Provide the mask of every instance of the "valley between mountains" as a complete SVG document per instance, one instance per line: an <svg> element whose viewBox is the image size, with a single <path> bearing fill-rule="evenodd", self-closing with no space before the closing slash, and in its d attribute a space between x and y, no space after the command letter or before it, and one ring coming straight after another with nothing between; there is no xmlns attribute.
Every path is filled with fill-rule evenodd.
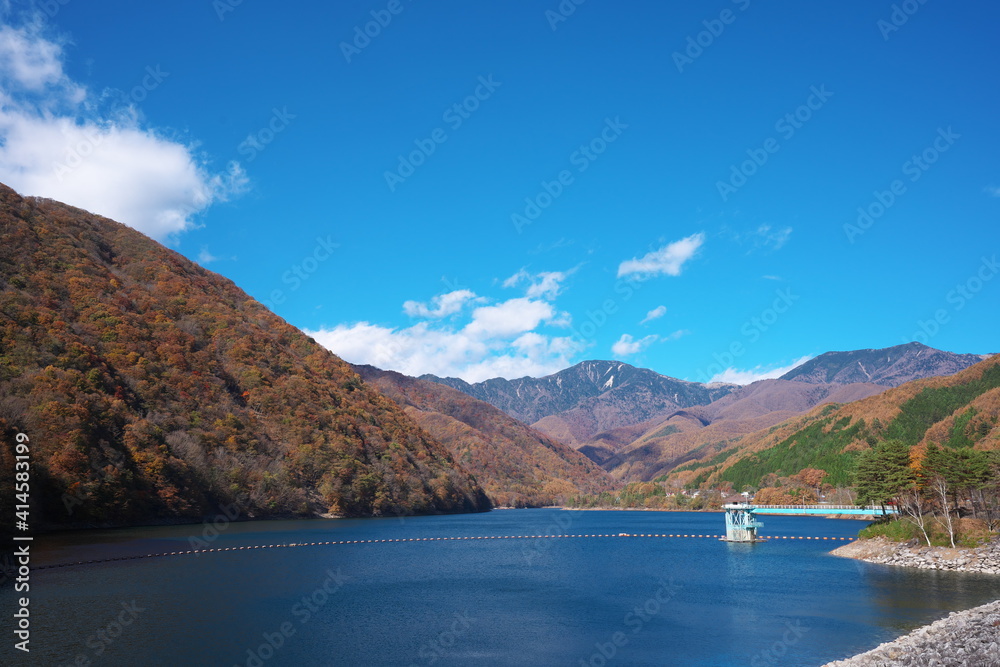
<svg viewBox="0 0 1000 667"><path fill-rule="evenodd" d="M468 383L457 378L408 377L389 370L347 364L224 279L121 224L51 200L24 197L0 185L0 428L3 465L13 467L15 434L28 433L33 444L35 517L48 529L196 521L234 503L243 518L394 515L481 511L496 507L561 505L584 498L612 498L627 484L655 485L664 494L686 489L742 490L818 469L831 486L850 486L853 460L880 438L901 438L915 448L933 443L959 448L1000 449L1000 357L940 351L915 342L888 348L824 353L778 378L746 385L688 382L614 360L588 360L549 376ZM14 497L12 477L2 478L2 503Z"/></svg>

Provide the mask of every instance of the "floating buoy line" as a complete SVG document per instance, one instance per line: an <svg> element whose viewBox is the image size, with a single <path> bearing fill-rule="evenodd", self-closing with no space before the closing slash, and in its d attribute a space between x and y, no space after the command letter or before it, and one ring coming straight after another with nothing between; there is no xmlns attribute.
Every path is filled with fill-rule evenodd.
<svg viewBox="0 0 1000 667"><path fill-rule="evenodd" d="M725 536L713 534L658 534L612 533L605 534L515 535L399 538L306 542L212 548L154 553L44 565L30 568L34 571L75 566L163 557L254 550L361 544L402 543L432 541L486 540L511 539L515 540L534 539L607 538L621 537L644 538L704 538L725 541ZM809 540L852 541L857 538L848 537L770 536L766 538L758 538L758 541L782 539L791 540Z"/></svg>

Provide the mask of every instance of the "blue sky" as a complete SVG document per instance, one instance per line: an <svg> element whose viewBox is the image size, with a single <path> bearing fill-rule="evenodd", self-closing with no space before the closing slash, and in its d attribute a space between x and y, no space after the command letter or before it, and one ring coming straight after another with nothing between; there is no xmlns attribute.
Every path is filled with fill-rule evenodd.
<svg viewBox="0 0 1000 667"><path fill-rule="evenodd" d="M585 359L615 358L679 378L748 382L829 350L883 347L914 340L955 352L998 352L1000 177L998 6L986 3L903 2L765 3L756 0L689 2L359 2L270 4L227 0L164 4L52 0L5 3L0 41L0 180L23 193L60 199L132 225L232 281L346 359L415 374L428 372L474 379L546 374Z"/></svg>

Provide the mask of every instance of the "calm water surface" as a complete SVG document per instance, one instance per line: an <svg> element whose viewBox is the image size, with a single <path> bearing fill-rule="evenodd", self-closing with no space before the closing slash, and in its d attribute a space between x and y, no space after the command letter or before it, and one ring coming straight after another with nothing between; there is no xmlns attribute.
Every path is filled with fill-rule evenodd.
<svg viewBox="0 0 1000 667"><path fill-rule="evenodd" d="M217 553L79 566L33 572L31 584L32 650L28 664L51 665L422 665L661 665L725 667L731 665L816 665L860 652L954 611L1000 598L1000 577L913 571L828 556L830 541L775 540L755 545L736 545L709 539L614 538L591 539L491 540L344 545ZM211 546L230 546L353 539L566 533L721 533L723 514L536 510L504 510L486 514L398 519L289 521L231 524ZM187 549L189 536L200 534L200 527L176 526L44 536L34 543L34 565ZM864 523L820 518L768 516L762 535L853 536ZM5 619L14 607L15 594L8 581L0 590ZM0 663L16 664L10 639L0 647Z"/></svg>

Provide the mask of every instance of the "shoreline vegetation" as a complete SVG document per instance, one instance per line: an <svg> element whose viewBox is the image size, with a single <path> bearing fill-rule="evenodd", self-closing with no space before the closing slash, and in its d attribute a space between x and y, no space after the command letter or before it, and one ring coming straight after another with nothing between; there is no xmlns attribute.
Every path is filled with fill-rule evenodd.
<svg viewBox="0 0 1000 667"><path fill-rule="evenodd" d="M908 438L905 429L897 429L897 438L876 442L859 456L854 477L859 504L894 505L899 511L899 518L874 522L859 533L859 540L833 550L831 554L877 564L995 576L1000 572L1000 453L957 446L951 439L942 447L932 440L921 445L917 436L926 439L927 425L916 421ZM959 612L851 658L829 663L824 667L879 667L1000 665L1000 645L996 628L1000 625L1000 600ZM964 421L953 428L953 435L968 436ZM974 430L989 433L989 424L985 422ZM969 408L966 422L977 415ZM945 399L932 395L927 401Z"/></svg>

